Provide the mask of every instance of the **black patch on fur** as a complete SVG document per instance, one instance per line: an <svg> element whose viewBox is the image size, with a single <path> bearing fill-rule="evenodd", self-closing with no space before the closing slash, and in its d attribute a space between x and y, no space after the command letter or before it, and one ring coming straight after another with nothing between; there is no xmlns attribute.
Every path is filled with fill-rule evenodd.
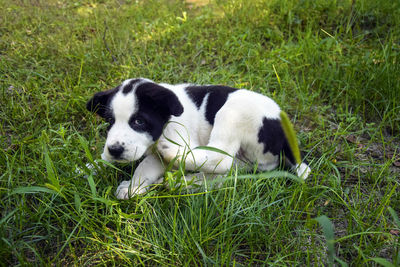
<svg viewBox="0 0 400 267"><path fill-rule="evenodd" d="M263 118L263 124L259 131L258 136L258 142L264 144L263 154L269 152L275 155L279 155L282 153L291 163L295 163L293 155L290 149L289 145L282 128L280 120L276 119L271 119Z"/></svg>
<svg viewBox="0 0 400 267"><path fill-rule="evenodd" d="M196 105L198 109L199 109L207 93L208 94L210 91L210 86L189 86L184 89L190 98Z"/></svg>
<svg viewBox="0 0 400 267"><path fill-rule="evenodd" d="M112 115L110 110L109 105L112 99L119 89L119 86L113 89L101 92L96 93L87 103L86 106L87 110L88 110L97 114L103 118L108 119L112 118Z"/></svg>
<svg viewBox="0 0 400 267"><path fill-rule="evenodd" d="M214 86L188 86L185 90L188 95L191 99L196 105L198 109L199 109L207 95L209 95L207 104L206 108L206 112L205 116L208 122L212 125L214 124L215 116L219 110L225 103L227 99L229 94L237 90L237 89L225 86L218 85Z"/></svg>
<svg viewBox="0 0 400 267"><path fill-rule="evenodd" d="M149 82L138 85L136 90L136 94L138 101L138 110L130 119L129 123L132 129L141 132L148 132L152 137L154 141L160 137L164 126L172 116L180 116L183 112L183 107L177 97L172 91L157 84ZM136 120L141 120L140 124L135 123Z"/></svg>
<svg viewBox="0 0 400 267"><path fill-rule="evenodd" d="M135 79L131 80L128 84L123 87L123 91L122 91L125 95L129 93L133 90L135 84L139 82L140 81L142 80L140 79Z"/></svg>

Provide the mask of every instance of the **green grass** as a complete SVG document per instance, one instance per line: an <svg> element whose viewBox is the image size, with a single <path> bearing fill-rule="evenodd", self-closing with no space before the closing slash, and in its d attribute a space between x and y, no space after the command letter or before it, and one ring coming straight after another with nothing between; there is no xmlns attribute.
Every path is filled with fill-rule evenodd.
<svg viewBox="0 0 400 267"><path fill-rule="evenodd" d="M0 251L1 265L217 265L380 265L400 265L400 168L400 115L400 2L387 0L298 1L292 0L214 1L204 6L177 1L112 1L0 0L0 213ZM106 127L99 119L85 111L85 103L94 92L111 88L126 78L139 76L170 83L188 82L222 84L250 89L273 97L291 117L313 172L305 184L289 179L281 172L244 178L239 170L227 178L222 187L194 193L158 186L145 195L120 202L113 195L119 182L129 178L130 173L109 167L100 168L97 175L86 178L75 171L100 156ZM172 181L182 175L178 170L167 174Z"/></svg>

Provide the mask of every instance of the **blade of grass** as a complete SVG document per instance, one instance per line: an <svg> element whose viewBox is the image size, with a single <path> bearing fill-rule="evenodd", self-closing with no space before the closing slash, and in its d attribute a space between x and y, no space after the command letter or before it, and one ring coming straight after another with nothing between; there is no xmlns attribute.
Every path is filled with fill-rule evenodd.
<svg viewBox="0 0 400 267"><path fill-rule="evenodd" d="M334 232L333 225L329 218L327 216L323 215L314 219L319 223L322 228L324 236L325 236L328 253L328 260L329 266L333 266L334 264L335 251L334 246Z"/></svg>

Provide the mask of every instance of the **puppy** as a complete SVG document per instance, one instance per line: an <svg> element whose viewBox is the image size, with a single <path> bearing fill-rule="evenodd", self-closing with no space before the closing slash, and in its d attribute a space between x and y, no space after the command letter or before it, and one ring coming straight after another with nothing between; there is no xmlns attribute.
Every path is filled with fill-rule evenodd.
<svg viewBox="0 0 400 267"><path fill-rule="evenodd" d="M143 193L164 174L166 163L173 161L177 164L184 160L186 170L221 174L229 171L235 158L258 164L258 169L262 171L272 170L278 166L282 154L299 176L305 179L311 171L306 163L296 164L281 125L279 106L270 98L251 91L224 86L183 84L173 85L162 83L158 84L146 78L128 79L115 88L107 91L97 93L87 102L87 109L99 115L109 123L107 138L101 158L109 162L129 162L144 158L135 170L133 177L130 181L124 181L117 187L116 196L120 199L128 199L134 195ZM200 146L217 148L213 150L195 149Z"/></svg>

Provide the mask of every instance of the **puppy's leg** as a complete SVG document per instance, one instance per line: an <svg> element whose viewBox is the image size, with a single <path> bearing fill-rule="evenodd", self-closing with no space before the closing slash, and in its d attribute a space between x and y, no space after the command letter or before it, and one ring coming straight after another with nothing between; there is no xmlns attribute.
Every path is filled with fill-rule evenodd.
<svg viewBox="0 0 400 267"><path fill-rule="evenodd" d="M186 160L187 167L197 167L201 171L208 173L225 173L230 170L233 163L234 158L238 152L243 138L243 130L237 127L240 123L240 116L234 108L224 107L216 114L214 126L211 132L209 142L207 145L211 150L197 149L193 149ZM212 150L214 147L218 150Z"/></svg>
<svg viewBox="0 0 400 267"><path fill-rule="evenodd" d="M185 166L187 170L198 171L206 173L214 173L219 174L226 173L231 167L233 163L233 157L225 154L225 153L200 149L193 149L185 159ZM216 145L212 144L206 145L221 150L224 152L228 153L221 144Z"/></svg>
<svg viewBox="0 0 400 267"><path fill-rule="evenodd" d="M141 194L147 191L149 186L154 183L162 176L164 172L164 168L163 164L158 157L152 154L148 154L144 159L138 166L136 169L132 179L128 181L123 181L118 187L116 191L116 197L119 199L128 199L133 196L137 194Z"/></svg>

